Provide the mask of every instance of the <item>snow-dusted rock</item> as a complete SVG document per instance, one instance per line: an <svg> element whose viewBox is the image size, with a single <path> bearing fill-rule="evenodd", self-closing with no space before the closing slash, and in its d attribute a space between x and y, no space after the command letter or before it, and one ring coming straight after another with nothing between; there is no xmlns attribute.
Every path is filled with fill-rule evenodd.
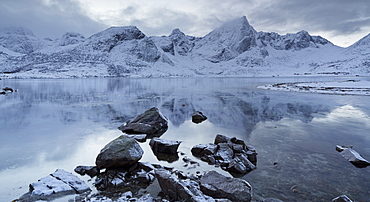
<svg viewBox="0 0 370 202"><path fill-rule="evenodd" d="M148 138L161 136L163 133L167 131L168 127L168 122L166 118L159 112L158 108L154 107L150 109L139 115L132 120L127 121L127 122L119 127L120 130L125 133L130 134L147 134Z"/></svg>
<svg viewBox="0 0 370 202"><path fill-rule="evenodd" d="M352 149L352 147L341 146L337 145L336 148L337 151L347 160L357 167L362 168L369 166L370 166L370 161L369 161L365 159L356 151Z"/></svg>
<svg viewBox="0 0 370 202"><path fill-rule="evenodd" d="M268 45L272 47L277 50L300 50L311 47L314 48L319 48L321 44L322 45L331 44L329 41L319 36L312 36L306 31L303 30L295 34L287 34L282 36L276 33L272 32L269 33L265 32L259 32L257 38L257 39L261 45L266 46Z"/></svg>
<svg viewBox="0 0 370 202"><path fill-rule="evenodd" d="M20 199L20 201L27 201L46 200L50 200L67 195L74 194L80 194L91 190L87 184L76 176L66 171L58 168L55 172L45 177L40 179L36 182L30 184L30 188L29 192L23 195Z"/></svg>
<svg viewBox="0 0 370 202"><path fill-rule="evenodd" d="M352 201L349 197L345 195L340 195L342 196L339 196L333 199L332 202L352 202Z"/></svg>
<svg viewBox="0 0 370 202"><path fill-rule="evenodd" d="M202 176L200 180L200 188L203 193L217 199L220 198L225 198L234 201L247 202L251 201L252 197L252 188L250 184L246 181L241 179L227 177L221 174L216 171L209 171Z"/></svg>
<svg viewBox="0 0 370 202"><path fill-rule="evenodd" d="M144 152L138 143L133 139L126 136L122 135L109 143L101 150L96 159L96 164L99 169L106 168L128 167L140 160Z"/></svg>
<svg viewBox="0 0 370 202"><path fill-rule="evenodd" d="M146 35L140 31L137 27L133 26L128 26L126 27L111 27L103 31L93 35L87 39L85 44L83 46L87 47L91 47L92 50L108 52L110 51L116 46L126 41L138 39L143 39Z"/></svg>
<svg viewBox="0 0 370 202"><path fill-rule="evenodd" d="M171 199L177 201L187 201L191 202L210 201L214 201L212 198L205 195L200 191L199 186L196 182L187 180L181 180L173 176L169 171L163 169L159 169L155 171L155 173L162 191L163 192Z"/></svg>
<svg viewBox="0 0 370 202"><path fill-rule="evenodd" d="M173 46L172 44L174 55L176 55L187 56L190 51L191 51L195 44L191 41L194 41L195 38L193 37L187 36L182 32L178 29L174 29L170 35L169 38L171 39Z"/></svg>

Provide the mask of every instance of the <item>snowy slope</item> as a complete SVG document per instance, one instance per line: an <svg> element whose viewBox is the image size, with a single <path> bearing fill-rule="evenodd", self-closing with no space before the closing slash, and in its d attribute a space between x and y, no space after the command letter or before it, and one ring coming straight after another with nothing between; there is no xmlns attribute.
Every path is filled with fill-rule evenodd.
<svg viewBox="0 0 370 202"><path fill-rule="evenodd" d="M251 26L245 16L226 23L203 37L195 37L187 35L175 28L169 36L154 36L148 37L135 26L117 27L112 27L86 38L79 33L67 32L61 38L53 40L39 39L29 30L21 28L9 28L0 30L0 77L11 78L51 78L74 77L126 77L201 76L276 76L313 75L369 75L370 61L370 34L348 48L342 48L334 45L329 41L319 36L312 36L304 30L294 34L280 35L276 33L258 32Z"/></svg>

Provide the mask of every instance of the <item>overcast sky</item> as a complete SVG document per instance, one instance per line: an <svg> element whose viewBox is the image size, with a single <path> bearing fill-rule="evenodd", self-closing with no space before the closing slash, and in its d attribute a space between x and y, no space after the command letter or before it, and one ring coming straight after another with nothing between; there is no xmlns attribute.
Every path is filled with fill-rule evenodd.
<svg viewBox="0 0 370 202"><path fill-rule="evenodd" d="M257 31L276 32L280 34L295 33L302 30L306 30L312 35L319 35L340 46L347 47L370 33L370 0L1 0L0 7L0 26L21 26L32 30L36 36L41 37L58 38L68 31L78 32L88 37L111 26L122 26L135 25L148 36L158 35L169 35L173 29L178 28L188 35L197 36L203 36L227 21L244 16L246 16L249 22Z"/></svg>

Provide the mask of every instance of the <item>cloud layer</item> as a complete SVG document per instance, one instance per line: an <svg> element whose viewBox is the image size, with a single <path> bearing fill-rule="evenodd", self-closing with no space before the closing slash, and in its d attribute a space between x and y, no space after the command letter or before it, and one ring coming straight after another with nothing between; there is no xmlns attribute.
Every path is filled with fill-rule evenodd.
<svg viewBox="0 0 370 202"><path fill-rule="evenodd" d="M337 45L346 46L350 45L370 32L370 5L368 0L309 0L230 0L226 1L200 0L163 0L159 1L143 0L107 0L103 1L93 0L68 0L64 1L50 0L3 0L0 6L0 25L12 25L30 28L38 36L56 38L68 31L79 32L87 36L102 30L110 26L120 26L135 25L147 35L169 35L173 29L178 28L190 35L203 36L226 21L245 15L253 27L258 31L274 31L280 34L293 33L306 29L310 34L323 36Z"/></svg>

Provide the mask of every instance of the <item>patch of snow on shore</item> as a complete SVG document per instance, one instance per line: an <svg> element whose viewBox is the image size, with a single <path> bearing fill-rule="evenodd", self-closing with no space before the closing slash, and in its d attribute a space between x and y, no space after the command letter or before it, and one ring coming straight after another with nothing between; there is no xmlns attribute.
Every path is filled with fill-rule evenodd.
<svg viewBox="0 0 370 202"><path fill-rule="evenodd" d="M317 93L328 94L351 95L370 95L370 81L366 80L345 80L341 81L319 82L307 82L285 83L280 83L262 86L258 86L258 88L270 90L279 90L286 91L305 92Z"/></svg>

